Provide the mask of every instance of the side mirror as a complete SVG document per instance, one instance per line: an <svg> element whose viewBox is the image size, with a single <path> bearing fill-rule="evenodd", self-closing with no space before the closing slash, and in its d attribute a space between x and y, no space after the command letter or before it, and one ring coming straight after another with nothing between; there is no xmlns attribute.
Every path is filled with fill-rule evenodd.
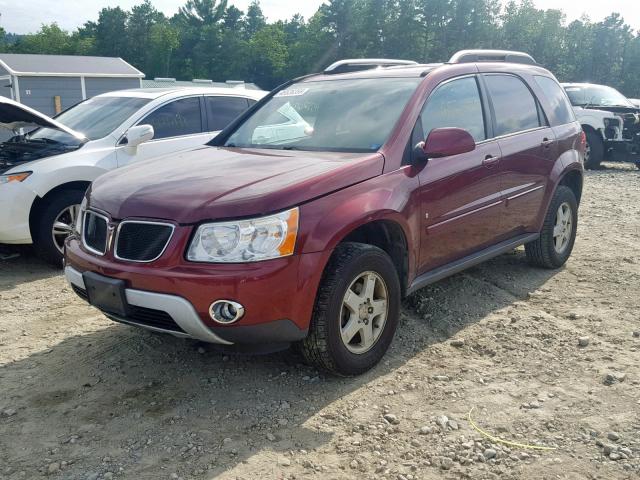
<svg viewBox="0 0 640 480"><path fill-rule="evenodd" d="M469 152L475 150L476 145L475 141L469 132L460 128L446 127L448 128L437 128L432 130L429 134L425 142L421 143L422 153L425 158L438 158L456 155Z"/></svg>
<svg viewBox="0 0 640 480"><path fill-rule="evenodd" d="M154 130L153 126L149 125L139 125L130 128L127 132L121 143L129 147L134 148L143 143L150 140L154 137Z"/></svg>

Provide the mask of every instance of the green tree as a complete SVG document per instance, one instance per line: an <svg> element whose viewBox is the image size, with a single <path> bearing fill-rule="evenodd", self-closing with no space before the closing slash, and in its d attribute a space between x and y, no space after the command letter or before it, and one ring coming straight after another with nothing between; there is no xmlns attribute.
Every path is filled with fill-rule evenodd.
<svg viewBox="0 0 640 480"><path fill-rule="evenodd" d="M288 60L288 50L285 41L286 37L283 22L277 22L263 28L254 35L249 44L248 53L248 66L247 71L249 78L265 88L272 88L285 80L284 75Z"/></svg>
<svg viewBox="0 0 640 480"><path fill-rule="evenodd" d="M42 25L41 29L36 33L22 37L13 47L13 51L17 53L23 53L38 54L42 53L49 54L68 54L73 53L70 35L55 23L47 25Z"/></svg>
<svg viewBox="0 0 640 480"><path fill-rule="evenodd" d="M150 58L158 53L152 51L152 33L156 25L166 22L165 16L153 7L150 0L146 0L141 4L133 7L127 18L126 29L129 47L127 56L130 62L141 67L141 69L146 70L150 69ZM155 31L156 36L161 32L166 32L165 28ZM165 53L160 51L159 55L163 55Z"/></svg>
<svg viewBox="0 0 640 480"><path fill-rule="evenodd" d="M261 29L265 27L267 23L259 2L258 0L253 0L249 6L244 21L244 33L246 38L249 39L253 38Z"/></svg>
<svg viewBox="0 0 640 480"><path fill-rule="evenodd" d="M131 47L128 40L126 26L128 14L119 7L112 8L108 7L100 11L95 31L95 50L98 55L121 57L127 57Z"/></svg>

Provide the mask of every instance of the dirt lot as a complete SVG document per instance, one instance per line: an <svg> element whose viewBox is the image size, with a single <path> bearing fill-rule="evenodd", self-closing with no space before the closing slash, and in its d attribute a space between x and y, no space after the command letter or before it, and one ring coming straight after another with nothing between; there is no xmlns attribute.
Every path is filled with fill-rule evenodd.
<svg viewBox="0 0 640 480"><path fill-rule="evenodd" d="M560 479L637 479L640 473L640 172L629 166L609 165L606 170L588 174L575 253L565 268L555 273L526 267L523 251L516 251L419 292L406 301L402 325L384 364L357 379L337 379L318 374L289 353L258 357L225 356L209 346L148 333L112 323L76 298L60 275L28 255L0 262L0 479L60 478L69 479L135 478L232 479L376 478L400 480L441 478ZM490 440L472 427L467 416L473 406L472 420L486 432L512 442L556 448L552 450L519 448Z"/></svg>

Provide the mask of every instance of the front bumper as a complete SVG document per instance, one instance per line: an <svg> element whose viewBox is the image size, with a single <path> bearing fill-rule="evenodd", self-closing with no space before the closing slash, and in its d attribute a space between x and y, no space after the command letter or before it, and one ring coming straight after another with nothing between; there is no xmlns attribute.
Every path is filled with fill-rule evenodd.
<svg viewBox="0 0 640 480"><path fill-rule="evenodd" d="M106 315L114 320L152 330L171 334L178 337L189 337L212 343L227 344L231 343L219 337L204 325L192 305L187 301L179 296L154 293L127 288L125 292L127 301L129 305L168 314L178 327L177 329L167 322L156 322L152 324L137 315L130 318L122 318L111 315ZM64 272L67 280L79 296L86 300L86 289L82 273L67 265Z"/></svg>
<svg viewBox="0 0 640 480"><path fill-rule="evenodd" d="M28 244L32 243L32 239L29 226L29 216L31 207L37 197L36 193L31 190L22 182L11 182L6 184L0 185L0 243L13 244Z"/></svg>
<svg viewBox="0 0 640 480"><path fill-rule="evenodd" d="M611 161L628 162L635 162L640 160L640 142L634 142L626 139L624 140L609 140L605 142L605 149L609 152L608 157Z"/></svg>
<svg viewBox="0 0 640 480"><path fill-rule="evenodd" d="M149 264L139 264L118 260L109 255L100 257L86 251L75 237L68 238L66 245L66 274L75 291L82 297L84 287L82 272L89 271L125 281L127 302L140 310L135 318L117 318L109 314L105 314L114 320L183 337L189 337L207 342L225 344L253 344L293 342L306 337L318 285L327 256L324 252L300 255L249 264L203 264L187 262L183 259L184 241L190 233L178 228L163 257ZM233 325L220 325L209 317L209 307L212 302L222 299L230 300L243 304L245 315ZM164 320L176 322L178 330Z"/></svg>

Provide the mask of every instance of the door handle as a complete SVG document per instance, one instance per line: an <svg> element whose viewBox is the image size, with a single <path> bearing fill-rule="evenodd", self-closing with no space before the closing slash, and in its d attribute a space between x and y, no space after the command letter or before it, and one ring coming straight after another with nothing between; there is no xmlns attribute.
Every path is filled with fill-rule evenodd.
<svg viewBox="0 0 640 480"><path fill-rule="evenodd" d="M545 137L541 143L542 147L545 148L549 148L554 142L554 140L551 140Z"/></svg>
<svg viewBox="0 0 640 480"><path fill-rule="evenodd" d="M491 167L495 165L500 159L501 158L496 156L490 155L486 155L482 163L484 166Z"/></svg>

